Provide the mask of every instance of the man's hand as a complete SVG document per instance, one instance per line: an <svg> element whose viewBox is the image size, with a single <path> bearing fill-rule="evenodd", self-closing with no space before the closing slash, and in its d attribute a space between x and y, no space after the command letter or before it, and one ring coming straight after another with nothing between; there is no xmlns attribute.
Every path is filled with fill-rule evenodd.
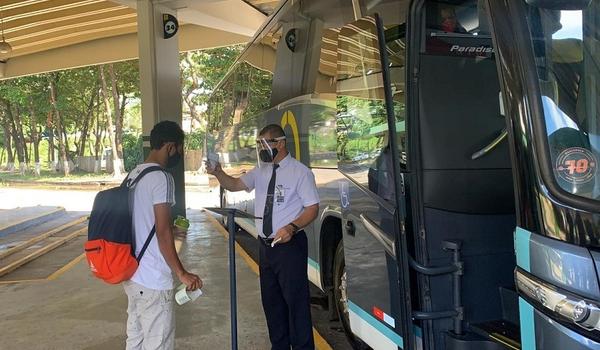
<svg viewBox="0 0 600 350"><path fill-rule="evenodd" d="M216 174L222 171L221 163L217 162L214 168L211 167L211 162L207 160L205 160L205 166L207 173L211 175L216 176Z"/></svg>
<svg viewBox="0 0 600 350"><path fill-rule="evenodd" d="M186 290L191 291L196 290L202 287L203 283L201 279L197 275L190 273L186 271L183 271L178 277L181 282L187 286Z"/></svg>
<svg viewBox="0 0 600 350"><path fill-rule="evenodd" d="M287 225L277 230L275 238L274 236L274 241L278 239L280 239L277 244L281 243L285 243L289 242L294 234L294 229L291 225Z"/></svg>

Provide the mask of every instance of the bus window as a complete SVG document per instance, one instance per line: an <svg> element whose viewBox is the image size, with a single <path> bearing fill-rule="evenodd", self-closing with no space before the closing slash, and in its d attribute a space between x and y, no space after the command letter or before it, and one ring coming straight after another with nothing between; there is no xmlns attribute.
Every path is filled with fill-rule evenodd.
<svg viewBox="0 0 600 350"><path fill-rule="evenodd" d="M378 44L373 17L366 17L352 26L344 27L338 37L337 113L338 155L340 169L356 181L386 200L393 200L394 196L392 170L394 159L391 158L388 124L384 98L384 90ZM405 141L404 112L404 66L403 37L392 36L387 44L390 55L390 74L394 99L394 109L400 149L400 154L404 154ZM395 33L396 26L391 26L386 33ZM398 160L403 166L407 160L405 156Z"/></svg>
<svg viewBox="0 0 600 350"><path fill-rule="evenodd" d="M451 1L436 0L426 2L426 30L425 53L430 54L482 57L491 57L493 51L491 45L487 45L480 42L481 39L490 39L487 21L487 9L483 0Z"/></svg>
<svg viewBox="0 0 600 350"><path fill-rule="evenodd" d="M598 160L600 156L600 105L599 101L600 61L596 52L600 35L594 26L600 19L600 9L597 4L592 4L587 9L566 11L531 8L532 15L527 19L531 33L541 97L541 105L544 113L545 137L548 146L550 167L559 186L568 193L587 198L600 199L600 180L598 176Z"/></svg>

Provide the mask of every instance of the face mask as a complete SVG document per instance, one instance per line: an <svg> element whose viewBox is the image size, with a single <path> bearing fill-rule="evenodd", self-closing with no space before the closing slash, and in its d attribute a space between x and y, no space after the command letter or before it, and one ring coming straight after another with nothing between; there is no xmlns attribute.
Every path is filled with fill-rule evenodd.
<svg viewBox="0 0 600 350"><path fill-rule="evenodd" d="M266 163L271 163L277 155L278 153L278 149L274 148L270 150L261 149L259 153L260 160Z"/></svg>
<svg viewBox="0 0 600 350"><path fill-rule="evenodd" d="M256 149L258 157L262 163L272 163L278 154L278 149L270 145L276 145L278 141L285 140L285 136L281 136L268 140L264 138L257 139L257 149Z"/></svg>
<svg viewBox="0 0 600 350"><path fill-rule="evenodd" d="M177 151L174 155L170 156L169 157L166 166L168 168L173 168L180 162L182 155L178 152Z"/></svg>

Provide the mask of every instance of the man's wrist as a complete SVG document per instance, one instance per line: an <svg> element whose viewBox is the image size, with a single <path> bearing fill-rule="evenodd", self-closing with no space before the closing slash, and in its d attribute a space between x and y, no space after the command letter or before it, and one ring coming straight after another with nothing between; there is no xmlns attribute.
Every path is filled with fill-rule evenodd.
<svg viewBox="0 0 600 350"><path fill-rule="evenodd" d="M293 233L295 233L299 231L300 229L300 227L292 222L291 221L288 225L292 227Z"/></svg>

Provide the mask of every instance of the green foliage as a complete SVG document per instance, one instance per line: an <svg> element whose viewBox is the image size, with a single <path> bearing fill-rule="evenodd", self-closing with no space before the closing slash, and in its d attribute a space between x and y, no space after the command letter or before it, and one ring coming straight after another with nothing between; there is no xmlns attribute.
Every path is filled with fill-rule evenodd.
<svg viewBox="0 0 600 350"><path fill-rule="evenodd" d="M182 55L181 72L182 90L184 102L184 110L191 115L195 113L189 109L193 109L196 114L202 114L199 118L206 120L205 112L202 111L207 107L211 108L209 101L214 90L230 68L236 58L244 47L240 45L226 47L186 53Z"/></svg>
<svg viewBox="0 0 600 350"><path fill-rule="evenodd" d="M188 150L201 150L203 146L204 139L205 133L200 131L193 131L185 136L185 149Z"/></svg>
<svg viewBox="0 0 600 350"><path fill-rule="evenodd" d="M139 164L143 162L143 147L142 136L138 134L126 133L123 136L123 144L124 162L125 170L128 172L135 168Z"/></svg>
<svg viewBox="0 0 600 350"><path fill-rule="evenodd" d="M99 88L99 66L85 67L7 80L0 82L0 121L7 117L5 106L9 104L20 119L27 145L27 150L33 163L33 154L30 137L34 120L41 138L39 145L40 162L45 166L49 161L48 153L49 143L47 135L55 134L55 153L59 149L55 125L51 122L53 115L53 107L50 102L49 81L54 80L56 91L56 107L60 113L62 124L67 135L67 153L71 159L76 155L75 145L79 145L84 129L85 116L89 116L92 107L94 119L88 125L86 141L82 153L87 156L94 154L90 147L95 144L94 130L98 120L100 129L106 128L105 105L97 99ZM190 92L189 97L201 126L205 125L203 112L211 94L233 63L243 48L242 44L236 46L191 52L182 55L181 65L183 93ZM123 144L125 169L129 171L143 160L143 154L141 134L141 111L138 60L113 63L121 107L124 103ZM199 130L187 135L185 148L194 150L203 148L204 132ZM6 138L0 126L0 147L4 147ZM108 78L109 90L111 86Z"/></svg>

